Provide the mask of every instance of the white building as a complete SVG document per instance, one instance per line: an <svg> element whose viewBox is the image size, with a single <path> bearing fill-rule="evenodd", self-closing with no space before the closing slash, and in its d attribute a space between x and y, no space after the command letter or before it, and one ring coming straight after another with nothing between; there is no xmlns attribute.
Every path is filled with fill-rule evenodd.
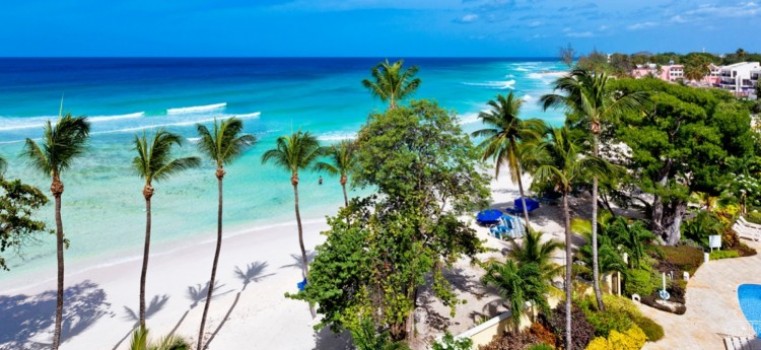
<svg viewBox="0 0 761 350"><path fill-rule="evenodd" d="M719 74L719 81L717 85L722 88L732 92L738 95L744 95L746 96L753 91L755 84L751 77L755 76L755 82L758 82L758 74L761 69L761 64L758 62L742 62L722 67Z"/></svg>

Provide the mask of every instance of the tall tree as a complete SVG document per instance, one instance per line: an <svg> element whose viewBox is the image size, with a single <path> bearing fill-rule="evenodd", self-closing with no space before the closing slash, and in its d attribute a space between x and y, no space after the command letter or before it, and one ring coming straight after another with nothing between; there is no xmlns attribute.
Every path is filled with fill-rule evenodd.
<svg viewBox="0 0 761 350"><path fill-rule="evenodd" d="M498 95L495 100L488 101L491 111L479 113L479 117L487 127L473 132L472 136L485 138L478 147L482 150L482 160L495 159L495 177L499 176L500 170L503 166L507 165L512 181L518 184L520 196L523 203L523 213L526 224L527 230L531 231L522 178L522 172L520 159L519 144L526 142L535 142L541 138L546 128L545 124L542 120L536 119L520 120L519 115L522 101L516 98L512 91L506 96Z"/></svg>
<svg viewBox="0 0 761 350"><path fill-rule="evenodd" d="M572 289L572 251L570 217L568 198L573 188L574 183L579 181L592 172L604 168L604 163L599 158L583 155L585 145L584 138L567 127L551 129L547 138L539 144L536 150L539 154L531 168L534 170L534 177L537 184L546 184L552 186L563 195L562 203L565 233L566 267L565 281L566 301L566 348L572 348L571 315Z"/></svg>
<svg viewBox="0 0 761 350"><path fill-rule="evenodd" d="M303 237L303 230L299 206L298 183L299 185L299 171L312 167L319 156L321 151L317 138L309 132L298 131L289 136L282 136L277 139L276 143L276 147L265 152L262 157L262 163L273 162L278 166L285 170L289 171L291 175L291 182L294 193L294 205L298 229L299 244L302 256L302 275L306 279L308 270L308 262Z"/></svg>
<svg viewBox="0 0 761 350"><path fill-rule="evenodd" d="M154 194L153 181L160 181L168 178L180 171L200 166L201 159L197 157L172 158L171 152L173 146L182 146L182 136L160 129L149 139L145 133L141 136L135 136L133 143L137 156L132 159L132 167L139 177L145 181L142 193L145 199L146 211L146 221L144 251L140 283L139 318L139 326L145 330L145 287L149 257L151 234L151 199Z"/></svg>
<svg viewBox="0 0 761 350"><path fill-rule="evenodd" d="M340 176L340 184L341 184L346 207L348 207L348 197L346 187L349 175L356 164L356 154L355 156L356 144L350 140L344 140L339 143L331 146L323 148L322 153L328 156L329 162L320 161L316 165L317 170L325 171L331 174Z"/></svg>
<svg viewBox="0 0 761 350"><path fill-rule="evenodd" d="M85 154L87 140L89 139L90 126L85 117L74 117L70 114L63 115L59 117L55 125L48 121L44 128L41 146L27 137L22 155L29 159L34 167L41 173L52 178L50 190L55 200L55 213L57 252L57 293L56 312L52 348L57 350L60 345L63 305L64 277L64 246L69 244L64 235L61 213L61 198L64 191L64 185L60 176L73 165L75 159Z"/></svg>
<svg viewBox="0 0 761 350"><path fill-rule="evenodd" d="M421 80L414 75L419 71L416 65L405 69L403 68L404 60L399 60L393 63L385 60L374 67L371 71L372 80L366 79L362 80L362 85L370 90L371 94L379 98L381 101L389 103L389 109L397 108L398 102L411 95L421 85Z"/></svg>
<svg viewBox="0 0 761 350"><path fill-rule="evenodd" d="M685 58L684 69L684 76L687 80L694 81L699 81L701 80L710 73L710 66L711 62L705 56L699 55L693 55Z"/></svg>
<svg viewBox="0 0 761 350"><path fill-rule="evenodd" d="M37 188L23 183L17 179L14 180L4 179L0 172L0 254L12 248L19 248L27 237L37 232L41 232L46 230L46 226L44 222L33 219L33 213L46 204L48 200L42 192ZM0 255L0 270L8 270L5 259Z"/></svg>
<svg viewBox="0 0 761 350"><path fill-rule="evenodd" d="M198 337L197 349L202 349L204 330L206 320L215 285L216 273L221 247L222 239L223 207L223 179L226 173L224 167L242 155L245 149L254 144L257 140L253 135L243 134L243 123L240 119L233 117L221 121L215 120L212 131L202 124L197 124L197 131L200 137L198 145L200 152L213 162L216 167L215 175L218 181L218 203L217 238L210 280Z"/></svg>
<svg viewBox="0 0 761 350"><path fill-rule="evenodd" d="M357 317L370 317L379 331L388 330L395 341L414 336L414 311L419 305L420 292L433 278L433 294L453 311L459 301L443 272L462 256L472 257L483 249L475 231L457 217L486 204L488 180L478 170L478 153L467 134L463 132L455 117L434 103L426 101L413 101L409 105L372 115L358 134L357 166L351 181L358 186L373 186L380 195L351 201L348 208L327 221L331 228L325 233L327 241L318 247L315 261L310 265L308 286L297 297L319 305L317 312L323 316L320 326L330 325L334 330L347 329L355 333L357 329Z"/></svg>
<svg viewBox="0 0 761 350"><path fill-rule="evenodd" d="M559 55L561 59L569 68L573 66L574 59L576 54L575 50L569 42L566 47L562 47L562 45L559 49Z"/></svg>
<svg viewBox="0 0 761 350"><path fill-rule="evenodd" d="M574 118L570 119L572 123L588 130L592 136L592 157L599 157L599 140L605 124L620 119L624 114L641 108L645 95L639 92L629 93L622 93L609 88L609 77L603 72L594 72L582 69L575 69L568 75L556 80L554 89L563 94L548 94L541 97L541 101L545 110L552 107L558 107L565 108ZM597 260L597 228L598 192L599 178L594 175L592 186L592 239L594 290L599 310L604 310L599 278L599 270Z"/></svg>
<svg viewBox="0 0 761 350"><path fill-rule="evenodd" d="M681 225L687 212L687 205L692 193L702 192L715 197L734 178L732 158L742 158L754 152L753 133L750 126L750 118L747 108L743 106L729 93L715 89L702 89L672 84L654 79L627 80L613 81L614 88L624 93L632 91L648 91L650 96L645 112L628 113L613 126L613 142L624 142L632 151L624 163L633 179L632 185L651 196L641 198L631 192L628 196L645 206L645 214L649 216L652 231L663 238L668 245L677 244L681 237Z"/></svg>

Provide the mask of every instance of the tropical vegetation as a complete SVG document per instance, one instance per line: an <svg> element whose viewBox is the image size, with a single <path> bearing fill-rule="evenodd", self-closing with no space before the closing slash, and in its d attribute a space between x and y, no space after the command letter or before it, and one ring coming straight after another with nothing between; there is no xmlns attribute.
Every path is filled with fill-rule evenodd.
<svg viewBox="0 0 761 350"><path fill-rule="evenodd" d="M288 136L282 136L277 139L276 143L276 147L265 152L262 157L262 163L273 162L282 169L287 171L291 174L290 181L294 191L295 214L297 222L299 245L301 252L302 275L306 280L308 272L308 265L309 263L303 239L303 229L299 206L299 195L298 191L299 177L299 171L308 169L314 166L318 158L321 154L321 150L317 138L309 132L298 131Z"/></svg>
<svg viewBox="0 0 761 350"><path fill-rule="evenodd" d="M57 294L53 341L52 348L57 350L60 345L64 298L64 249L69 243L64 234L61 212L64 184L62 180L62 175L74 166L75 160L85 154L90 131L90 126L85 117L75 117L70 114L62 115L63 104L61 104L61 111L55 125L49 120L44 127L42 140L39 144L34 140L27 138L24 147L23 156L27 158L35 169L45 176L50 176L52 180L50 190L55 202L56 247L57 253Z"/></svg>
<svg viewBox="0 0 761 350"><path fill-rule="evenodd" d="M167 179L179 171L199 166L201 161L199 157L186 157L173 159L171 155L172 146L181 146L183 140L179 135L160 129L149 139L146 133L140 136L135 136L133 143L137 155L132 162L133 169L141 179L145 181L142 192L145 199L146 211L146 224L143 259L140 282L139 326L145 329L145 288L149 258L151 234L151 200L154 194L153 182Z"/></svg>
<svg viewBox="0 0 761 350"><path fill-rule="evenodd" d="M207 285L207 293L197 341L197 349L203 349L204 331L207 316L212 297L216 284L216 273L222 244L223 208L223 179L226 174L225 167L242 155L245 149L257 142L253 135L243 133L243 122L235 117L219 121L215 119L211 131L204 125L200 124L196 126L200 139L198 143L198 149L204 156L214 164L218 187L217 233L215 249L210 279Z"/></svg>
<svg viewBox="0 0 761 350"><path fill-rule="evenodd" d="M533 143L537 142L543 137L546 127L542 120L536 119L521 120L519 116L522 100L516 97L511 91L507 96L498 95L495 100L490 100L487 104L491 107L490 111L479 113L479 119L488 127L473 132L471 136L484 138L479 147L482 151L482 160L492 159L495 164L495 178L499 178L500 169L507 166L513 182L518 184L520 194L522 201L522 207L527 229L531 230L522 177L521 153Z"/></svg>

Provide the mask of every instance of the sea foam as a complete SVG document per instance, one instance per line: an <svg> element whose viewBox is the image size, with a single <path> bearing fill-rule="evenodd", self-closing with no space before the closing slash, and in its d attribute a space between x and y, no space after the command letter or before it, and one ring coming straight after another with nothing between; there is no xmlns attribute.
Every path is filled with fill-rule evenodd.
<svg viewBox="0 0 761 350"><path fill-rule="evenodd" d="M516 81L513 79L509 80L503 81L489 81L476 83L468 82L463 82L464 85L477 86L486 87L490 88L503 90L510 89L514 89Z"/></svg>
<svg viewBox="0 0 761 350"><path fill-rule="evenodd" d="M54 121L59 118L56 116L40 116L38 117L28 117L24 118L16 117L0 117L0 131L5 131L20 130L44 127L48 121ZM121 120L141 118L145 116L145 112L138 112L120 115L107 115L87 117L87 120L92 123L97 123Z"/></svg>
<svg viewBox="0 0 761 350"><path fill-rule="evenodd" d="M168 115L185 114L198 113L207 112L216 110L223 109L228 105L225 101L224 103L220 103L205 105L186 107L170 108L166 111Z"/></svg>

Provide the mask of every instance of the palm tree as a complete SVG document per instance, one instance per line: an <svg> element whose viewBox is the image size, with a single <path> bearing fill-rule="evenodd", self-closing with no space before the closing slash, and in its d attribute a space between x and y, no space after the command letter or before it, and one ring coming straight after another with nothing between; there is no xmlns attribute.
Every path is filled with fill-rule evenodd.
<svg viewBox="0 0 761 350"><path fill-rule="evenodd" d="M545 123L538 119L520 120L519 114L522 101L516 98L512 91L507 96L497 95L496 100L491 100L487 103L492 109L488 112L479 112L479 117L488 127L471 133L475 137L481 137L485 138L479 146L482 151L482 160L495 159L495 177L499 176L500 169L506 162L510 172L512 180L518 183L520 196L523 202L523 212L527 230L531 231L521 175L522 170L519 153L519 144L526 142L533 142L540 139L546 128Z"/></svg>
<svg viewBox="0 0 761 350"><path fill-rule="evenodd" d="M246 148L254 144L257 140L253 135L243 134L243 122L239 119L234 117L220 121L215 120L212 131L208 129L203 125L197 123L197 130L200 137L198 145L200 152L215 164L216 168L215 174L218 181L218 218L216 246L209 285L215 287L216 272L221 248L222 236L223 192L223 179L226 173L224 167L240 156ZM203 336L206 319L214 288L208 288L207 296L201 321L198 340L197 349L202 349Z"/></svg>
<svg viewBox="0 0 761 350"><path fill-rule="evenodd" d="M156 342L148 342L148 329L144 328L138 328L133 333L129 350L190 350L190 344L185 339L174 336L170 336L163 338Z"/></svg>
<svg viewBox="0 0 761 350"><path fill-rule="evenodd" d="M482 282L487 285L495 287L502 298L509 301L512 320L516 330L520 323L520 319L524 312L526 302L530 302L545 311L549 309L546 297L549 287L549 281L543 273L540 267L534 263L520 264L510 259L503 263L497 262L490 263L486 268L486 274L482 277Z"/></svg>
<svg viewBox="0 0 761 350"><path fill-rule="evenodd" d="M146 225L143 262L141 271L140 290L139 323L141 328L145 328L145 287L150 247L151 227L151 199L154 193L153 181L161 181L182 170L200 166L200 157L190 157L171 159L171 150L174 145L181 146L182 138L178 135L160 129L153 136L150 141L145 133L141 136L135 136L133 143L138 154L132 161L133 168L139 177L145 181L142 192L145 199L146 211Z"/></svg>
<svg viewBox="0 0 761 350"><path fill-rule="evenodd" d="M64 185L61 179L61 175L72 166L75 159L84 154L90 130L90 125L83 116L77 117L67 114L62 117L59 112L59 118L54 126L49 120L44 128L41 146L27 137L22 155L29 159L34 167L42 173L53 178L50 189L55 201L55 212L57 251L57 295L56 312L52 348L57 350L60 345L63 305L64 277L64 248L65 240L61 212L61 198L64 191Z"/></svg>
<svg viewBox="0 0 761 350"><path fill-rule="evenodd" d="M348 140L344 140L339 143L323 149L321 152L329 157L329 162L319 162L315 165L317 170L325 171L332 175L340 175L340 183L342 187L345 204L348 208L348 197L346 189L346 182L347 184L349 174L355 166L356 160L355 154L356 146L355 142Z"/></svg>
<svg viewBox="0 0 761 350"><path fill-rule="evenodd" d="M381 101L389 103L389 109L395 109L398 102L410 95L420 86L421 80L414 77L418 70L416 65L403 70L404 60L397 61L392 64L387 59L374 67L371 72L373 80L365 79L362 81L362 85L370 90L371 94L379 98Z"/></svg>
<svg viewBox="0 0 761 350"><path fill-rule="evenodd" d="M646 94L638 92L630 94L623 94L610 88L608 84L611 79L603 72L594 72L582 69L574 69L569 75L559 78L555 83L555 90L564 94L548 94L541 97L541 102L545 110L551 107L564 107L572 114L571 122L587 127L592 136L592 157L599 157L599 138L602 131L603 123L616 120L629 111L640 109ZM597 239L598 184L598 176L594 176L592 186L592 242L594 287L598 308L604 310L603 302L599 282L599 271L597 255L598 244Z"/></svg>
<svg viewBox="0 0 761 350"><path fill-rule="evenodd" d="M268 150L263 154L262 159L263 164L271 161L283 169L291 172L291 183L293 187L295 203L295 212L298 229L299 241L302 257L302 272L303 278L306 278L308 269L308 261L303 240L303 229L300 215L298 193L299 175L299 170L303 170L311 167L320 154L320 148L318 140L313 135L308 132L298 131L289 136L282 136L277 139L276 144L276 148Z"/></svg>
<svg viewBox="0 0 761 350"><path fill-rule="evenodd" d="M552 239L542 242L542 232L531 230L523 237L522 245L514 241L510 242L512 246L508 256L520 264L527 264L531 263L536 264L548 279L557 274L557 268L551 261L553 251L563 248L563 244Z"/></svg>
<svg viewBox="0 0 761 350"><path fill-rule="evenodd" d="M537 182L551 185L562 194L565 235L566 261L565 287L566 293L566 348L570 349L573 343L571 330L572 270L572 256L570 214L568 198L573 188L573 184L593 171L604 167L604 163L599 158L582 156L584 143L582 138L575 134L567 127L551 129L547 138L537 146L537 153L536 164L531 164L534 171L534 177Z"/></svg>

